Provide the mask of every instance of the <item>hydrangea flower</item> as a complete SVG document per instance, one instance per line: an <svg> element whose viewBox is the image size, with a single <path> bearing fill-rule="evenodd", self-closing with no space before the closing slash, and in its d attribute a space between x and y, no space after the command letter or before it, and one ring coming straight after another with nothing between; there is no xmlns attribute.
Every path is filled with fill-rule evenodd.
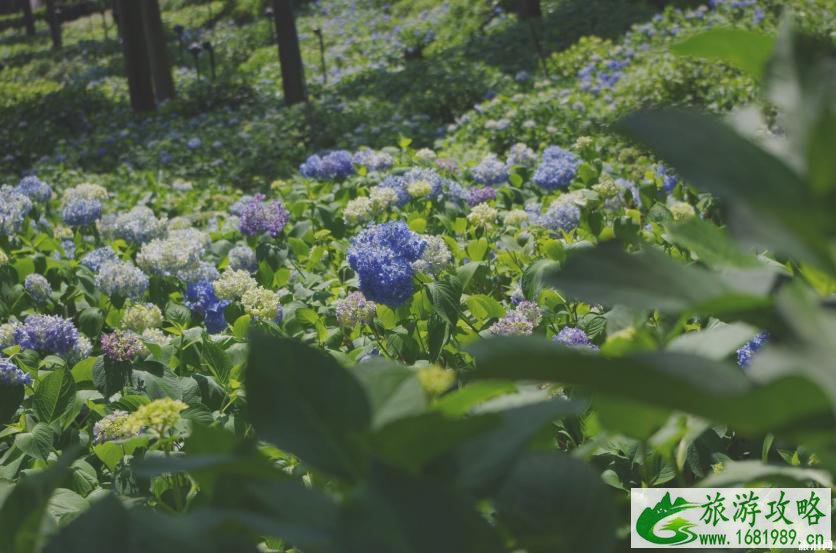
<svg viewBox="0 0 836 553"><path fill-rule="evenodd" d="M401 200L398 189L381 186L373 187L369 192L369 198L372 204L372 208L376 211L382 211L392 205L398 204ZM409 197L404 188L402 191L406 194L407 202Z"/></svg>
<svg viewBox="0 0 836 553"><path fill-rule="evenodd" d="M133 434L126 429L126 423L129 416L128 412L120 410L116 410L95 423L93 429L93 439L94 443L99 444L109 441L130 438Z"/></svg>
<svg viewBox="0 0 836 553"><path fill-rule="evenodd" d="M181 401L166 397L151 402L141 406L134 412L130 414L124 425L124 430L131 435L138 434L144 430L149 430L161 436L177 424L180 419L180 413L189 406Z"/></svg>
<svg viewBox="0 0 836 553"><path fill-rule="evenodd" d="M77 199L65 205L62 211L63 222L71 227L85 227L91 225L101 218L102 212L102 205L100 201L88 199Z"/></svg>
<svg viewBox="0 0 836 553"><path fill-rule="evenodd" d="M245 270L249 272L256 272L258 265L255 251L251 248L245 245L239 245L232 248L228 253L229 268L235 270Z"/></svg>
<svg viewBox="0 0 836 553"><path fill-rule="evenodd" d="M413 295L413 270L411 264L419 259L427 246L426 240L410 230L404 222L389 222L367 228L353 239L348 252L348 260L351 267L358 274L361 290L365 297L374 301L395 307L404 303Z"/></svg>
<svg viewBox="0 0 836 553"><path fill-rule="evenodd" d="M257 282L248 271L241 270L227 269L218 279L213 282L214 291L219 299L236 301L241 299L245 292L258 286Z"/></svg>
<svg viewBox="0 0 836 553"><path fill-rule="evenodd" d="M478 165L471 169L471 177L478 183L483 185L494 186L507 181L508 177L508 171L506 165L502 162L493 154L489 154L482 159Z"/></svg>
<svg viewBox="0 0 836 553"><path fill-rule="evenodd" d="M67 189L63 192L61 205L65 206L77 200L97 200L102 202L108 198L108 192L104 187L94 184L88 183L84 183Z"/></svg>
<svg viewBox="0 0 836 553"><path fill-rule="evenodd" d="M7 387L26 385L32 385L32 377L27 373L18 368L10 359L0 356L0 386Z"/></svg>
<svg viewBox="0 0 836 553"><path fill-rule="evenodd" d="M36 176L27 176L20 180L16 188L18 192L27 196L32 201L38 203L45 203L49 201L53 192L51 187Z"/></svg>
<svg viewBox="0 0 836 553"><path fill-rule="evenodd" d="M168 223L166 218L157 218L153 211L145 206L136 206L130 210L102 220L99 227L101 233L111 238L120 238L135 244L144 244L156 238L160 238L165 235Z"/></svg>
<svg viewBox="0 0 836 553"><path fill-rule="evenodd" d="M417 167L409 170L403 174L403 186L408 195L410 186L421 182L421 187L425 189L422 196L428 196L432 198L436 198L441 194L443 179L434 169ZM429 192L426 191L426 184L429 184ZM386 181L380 185L384 186Z"/></svg>
<svg viewBox="0 0 836 553"><path fill-rule="evenodd" d="M71 320L52 315L33 314L27 317L22 325L17 326L15 330L15 342L23 348L58 354L65 354L71 351L76 345L79 338L79 333Z"/></svg>
<svg viewBox="0 0 836 553"><path fill-rule="evenodd" d="M751 364L754 354L759 351L762 347L768 343L769 339L769 335L765 332L761 332L736 351L738 365L742 368L744 368Z"/></svg>
<svg viewBox="0 0 836 553"><path fill-rule="evenodd" d="M533 149L522 143L517 143L512 146L507 155L506 160L506 166L509 167L520 166L518 167L532 168L537 164L537 156Z"/></svg>
<svg viewBox="0 0 836 553"><path fill-rule="evenodd" d="M575 177L580 162L579 158L572 153L556 146L552 146L543 151L541 162L535 172L533 179L536 184L548 190L567 187Z"/></svg>
<svg viewBox="0 0 836 553"><path fill-rule="evenodd" d="M32 209L32 202L29 197L8 186L2 186L0 189L0 234L10 235L20 230L26 217Z"/></svg>
<svg viewBox="0 0 836 553"><path fill-rule="evenodd" d="M347 202L343 212L343 218L347 225L354 225L368 221L373 215L374 209L372 200L368 197L360 196Z"/></svg>
<svg viewBox="0 0 836 553"><path fill-rule="evenodd" d="M665 192L670 193L676 187L678 180L677 175L669 168L662 164L658 164L655 171L655 175L663 181L663 188Z"/></svg>
<svg viewBox="0 0 836 553"><path fill-rule="evenodd" d="M264 195L258 193L252 200L245 205L240 216L239 228L242 233L248 236L257 236L265 233L275 238L280 235L289 219L289 213L280 200L264 201Z"/></svg>
<svg viewBox="0 0 836 553"><path fill-rule="evenodd" d="M389 175L376 187L371 189L370 196L374 202L375 192L383 189L388 189L394 191L397 196L396 205L401 206L405 205L412 198L407 190L407 181L403 176L395 175ZM382 192L377 192L378 197L382 197ZM391 193L387 193L389 194L388 198L391 198Z"/></svg>
<svg viewBox="0 0 836 553"><path fill-rule="evenodd" d="M241 295L241 303L246 313L258 320L279 322L281 321L283 312L279 295L275 292L259 286L249 289Z"/></svg>
<svg viewBox="0 0 836 553"><path fill-rule="evenodd" d="M420 259L412 263L413 269L418 272L423 272L433 274L437 274L449 266L452 260L452 255L446 243L443 238L436 236L424 236L427 246L422 254Z"/></svg>
<svg viewBox="0 0 836 553"><path fill-rule="evenodd" d="M673 201L669 203L668 207L675 221L682 221L696 216L696 212L693 206L687 202L677 201Z"/></svg>
<svg viewBox="0 0 836 553"><path fill-rule="evenodd" d="M334 304L337 320L339 325L345 327L353 327L359 324L367 324L372 321L376 313L376 306L375 302L367 300L361 292L356 291L351 293L345 298L336 300Z"/></svg>
<svg viewBox="0 0 836 553"><path fill-rule="evenodd" d="M418 370L417 376L423 390L431 396L440 395L452 387L456 380L455 372L449 369L445 369L436 365L429 365Z"/></svg>
<svg viewBox="0 0 836 553"><path fill-rule="evenodd" d="M192 266L182 269L177 272L177 277L182 281L187 284L200 281L213 281L220 277L220 274L215 265L207 262L201 261Z"/></svg>
<svg viewBox="0 0 836 553"><path fill-rule="evenodd" d="M201 256L205 248L205 242L193 233L203 234L193 229L187 229L195 232L176 231L181 234L173 235L165 239L154 239L142 246L136 257L137 264L144 270L152 274L163 276L175 275L183 271L197 267Z"/></svg>
<svg viewBox="0 0 836 553"><path fill-rule="evenodd" d="M531 335L542 319L542 313L539 307L536 303L525 300L519 303L515 308L507 313L489 328L489 332L495 336Z"/></svg>
<svg viewBox="0 0 836 553"><path fill-rule="evenodd" d="M498 210L486 203L482 203L473 207L467 217L468 221L475 226L485 228L492 226L495 223L498 216Z"/></svg>
<svg viewBox="0 0 836 553"><path fill-rule="evenodd" d="M16 344L15 336L15 332L20 323L14 322L9 322L0 325L0 349L4 349L12 346Z"/></svg>
<svg viewBox="0 0 836 553"><path fill-rule="evenodd" d="M496 189L489 187L476 187L468 189L468 195L467 202L471 207L483 203L496 199Z"/></svg>
<svg viewBox="0 0 836 553"><path fill-rule="evenodd" d="M104 263L97 274L96 279L96 284L102 291L111 296L117 295L127 298L137 299L143 296L149 285L149 279L140 269L125 261L118 260Z"/></svg>
<svg viewBox="0 0 836 553"><path fill-rule="evenodd" d="M161 326L163 322L163 316L160 308L150 303L140 304L133 304L125 308L122 316L121 325L123 328L140 334L145 330L151 328L157 328Z"/></svg>
<svg viewBox="0 0 836 553"><path fill-rule="evenodd" d="M569 231L575 228L579 224L581 213L579 208L573 204L561 198L557 198L549 207L546 212L539 218L540 224L546 228L556 231L560 230Z"/></svg>
<svg viewBox="0 0 836 553"><path fill-rule="evenodd" d="M599 348L590 341L585 331L579 328L573 327L564 327L558 334L553 337L553 342L572 347L582 347L597 351Z"/></svg>
<svg viewBox="0 0 836 553"><path fill-rule="evenodd" d="M300 173L305 177L320 180L340 179L354 174L354 158L350 152L343 150L336 150L320 156L316 154L309 157L300 167Z"/></svg>
<svg viewBox="0 0 836 553"><path fill-rule="evenodd" d="M503 221L506 226L513 227L517 227L521 226L529 220L529 215L526 211L519 209L515 209L507 212L503 217Z"/></svg>
<svg viewBox="0 0 836 553"><path fill-rule="evenodd" d="M355 164L365 166L368 171L381 171L391 168L394 162L392 156L387 152L368 149L363 149L356 152L353 159Z"/></svg>
<svg viewBox="0 0 836 553"><path fill-rule="evenodd" d="M52 291L50 284L44 276L36 273L31 273L25 278L24 285L25 290L36 303L42 304L48 301L51 295Z"/></svg>
<svg viewBox="0 0 836 553"><path fill-rule="evenodd" d="M226 328L227 324L224 314L224 309L230 304L229 300L221 300L216 295L212 283L204 281L187 285L185 299L185 303L188 308L203 318L205 324L207 329L210 333L216 333L220 332Z"/></svg>
<svg viewBox="0 0 836 553"><path fill-rule="evenodd" d="M118 362L130 362L144 351L145 347L137 334L131 331L121 330L117 330L111 333L102 335L101 340L101 348L106 358Z"/></svg>
<svg viewBox="0 0 836 553"><path fill-rule="evenodd" d="M86 254L80 261L81 264L86 267L95 272L98 272L102 265L108 262L118 260L118 257L114 250L109 246L105 246L94 250Z"/></svg>
<svg viewBox="0 0 836 553"><path fill-rule="evenodd" d="M93 348L90 340L82 334L79 334L78 340L73 348L68 353L61 355L66 362L67 366L72 366L90 356Z"/></svg>

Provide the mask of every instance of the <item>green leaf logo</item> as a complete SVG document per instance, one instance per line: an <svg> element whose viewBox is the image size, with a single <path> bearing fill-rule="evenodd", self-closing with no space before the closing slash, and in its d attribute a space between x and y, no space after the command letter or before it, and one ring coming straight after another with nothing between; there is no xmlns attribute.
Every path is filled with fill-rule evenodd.
<svg viewBox="0 0 836 553"><path fill-rule="evenodd" d="M688 509L699 507L696 503L689 502L679 497L672 503L670 494L666 493L662 499L652 508L646 508L637 519L636 526L636 531L643 538L651 543L671 545L683 545L694 541L697 537L695 533L690 530L695 524L681 517L674 518L659 529L674 533L663 537L655 534L655 526L675 513Z"/></svg>

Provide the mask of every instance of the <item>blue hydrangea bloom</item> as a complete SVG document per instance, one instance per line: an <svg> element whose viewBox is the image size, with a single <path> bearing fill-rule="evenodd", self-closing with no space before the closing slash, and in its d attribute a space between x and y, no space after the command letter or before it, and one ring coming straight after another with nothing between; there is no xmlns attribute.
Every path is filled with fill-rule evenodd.
<svg viewBox="0 0 836 553"><path fill-rule="evenodd" d="M536 184L549 190L568 187L576 175L580 161L578 157L571 153L556 146L551 146L543 152L541 163L536 170L533 179Z"/></svg>
<svg viewBox="0 0 836 553"><path fill-rule="evenodd" d="M404 186L406 189L410 184L421 181L429 182L432 190L428 197L435 198L441 194L444 179L435 170L424 168L412 168L403 174Z"/></svg>
<svg viewBox="0 0 836 553"><path fill-rule="evenodd" d="M754 354L762 348L769 341L769 335L765 331L758 334L743 346L737 350L737 359L738 365L742 368L747 367L752 361Z"/></svg>
<svg viewBox="0 0 836 553"><path fill-rule="evenodd" d="M0 233L9 235L20 230L26 217L32 209L32 202L29 197L8 186L4 186L0 188Z"/></svg>
<svg viewBox="0 0 836 553"><path fill-rule="evenodd" d="M665 192L670 193L675 188L678 181L677 175L670 169L662 164L660 164L656 167L655 175L663 180L663 188Z"/></svg>
<svg viewBox="0 0 836 553"><path fill-rule="evenodd" d="M258 266L256 255L254 250L245 245L240 245L232 248L228 253L229 267L234 270L245 270L249 272L255 272Z"/></svg>
<svg viewBox="0 0 836 553"><path fill-rule="evenodd" d="M25 195L30 198L33 202L42 203L48 202L52 195L52 188L47 184L35 176L27 176L20 180L16 188L18 192Z"/></svg>
<svg viewBox="0 0 836 553"><path fill-rule="evenodd" d="M0 386L9 387L23 385L31 385L32 379L30 375L19 368L9 359L8 359L0 355Z"/></svg>
<svg viewBox="0 0 836 553"><path fill-rule="evenodd" d="M102 217L102 205L99 200L79 198L71 202L65 206L62 212L64 223L72 227L81 227L90 225Z"/></svg>
<svg viewBox="0 0 836 553"><path fill-rule="evenodd" d="M412 263L419 260L428 243L424 239L412 231L402 222L390 222L371 226L353 239L348 254L349 264L358 275L360 282L360 288L367 299L395 307L405 303L413 294L413 272Z"/></svg>
<svg viewBox="0 0 836 553"><path fill-rule="evenodd" d="M110 246L106 246L94 250L86 254L80 261L81 264L86 267L95 272L98 272L102 265L110 261L116 261L118 258L114 250Z"/></svg>
<svg viewBox="0 0 836 553"><path fill-rule="evenodd" d="M243 208L240 217L239 228L244 235L251 236L257 236L265 233L273 237L278 237L289 220L289 213L280 200L266 201L264 194L256 194Z"/></svg>
<svg viewBox="0 0 836 553"><path fill-rule="evenodd" d="M64 239L61 243L62 248L64 251L65 256L69 259L74 259L76 251L76 246L74 241L70 239Z"/></svg>
<svg viewBox="0 0 836 553"><path fill-rule="evenodd" d="M541 225L552 230L556 231L560 230L569 231L575 228L579 223L581 214L580 209L575 205L565 201L556 200L552 203L544 214L538 218Z"/></svg>
<svg viewBox="0 0 836 553"><path fill-rule="evenodd" d="M25 278L24 287L27 292L35 302L41 304L46 302L50 297L52 290L50 285L46 278L42 275L37 273L31 273Z"/></svg>
<svg viewBox="0 0 836 553"><path fill-rule="evenodd" d="M507 181L508 177L508 171L506 165L492 154L483 158L480 163L471 170L471 175L475 182L483 185L494 186Z"/></svg>
<svg viewBox="0 0 836 553"><path fill-rule="evenodd" d="M395 175L389 175L377 186L384 188L390 188L396 191L398 197L397 206L403 206L412 198L406 189L407 181L403 176Z"/></svg>
<svg viewBox="0 0 836 553"><path fill-rule="evenodd" d="M202 317L207 329L211 333L217 333L223 331L227 325L224 314L224 310L229 304L230 300L220 300L216 295L212 283L208 281L200 281L188 285L186 290L185 301L186 306L192 311Z"/></svg>
<svg viewBox="0 0 836 553"><path fill-rule="evenodd" d="M106 262L101 266L96 278L96 284L102 291L111 296L116 295L128 298L137 299L143 296L149 285L149 279L142 271L131 263L120 260Z"/></svg>
<svg viewBox="0 0 836 553"><path fill-rule="evenodd" d="M65 354L73 350L79 340L79 333L72 321L58 316L37 314L28 316L23 325L19 325L15 330L15 342L23 348L59 354Z"/></svg>
<svg viewBox="0 0 836 553"><path fill-rule="evenodd" d="M303 176L318 180L341 179L354 174L354 158L351 153L345 150L336 150L323 155L311 155L300 167L300 171Z"/></svg>
<svg viewBox="0 0 836 553"><path fill-rule="evenodd" d="M588 336L582 329L574 327L564 327L558 334L553 337L553 342L572 347L585 347L597 351L599 348L589 340Z"/></svg>

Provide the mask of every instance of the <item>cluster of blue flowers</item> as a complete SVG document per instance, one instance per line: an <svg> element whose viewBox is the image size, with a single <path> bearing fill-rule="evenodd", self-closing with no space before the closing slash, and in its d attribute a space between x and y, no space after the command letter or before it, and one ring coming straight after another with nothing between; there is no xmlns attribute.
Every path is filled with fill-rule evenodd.
<svg viewBox="0 0 836 553"><path fill-rule="evenodd" d="M758 334L743 346L737 350L737 359L738 365L742 368L744 368L751 364L754 354L769 342L769 335L765 331Z"/></svg>
<svg viewBox="0 0 836 553"><path fill-rule="evenodd" d="M100 201L95 199L79 198L65 205L62 211L63 222L70 227L85 227L93 224L102 217L102 205Z"/></svg>
<svg viewBox="0 0 836 553"><path fill-rule="evenodd" d="M501 184L507 181L509 175L507 165L499 160L493 153L484 157L478 165L471 169L471 177L479 184L493 186Z"/></svg>
<svg viewBox="0 0 836 553"><path fill-rule="evenodd" d="M403 176L397 175L389 175L377 186L381 188L390 188L396 191L398 197L397 204L399 206L403 206L409 201L411 197L406 188L407 181Z"/></svg>
<svg viewBox="0 0 836 553"><path fill-rule="evenodd" d="M102 221L102 228L106 234L115 238L120 238L132 243L143 244L153 239L162 237L166 231L166 218L157 218L152 210L146 206L136 206L129 211L105 217Z"/></svg>
<svg viewBox="0 0 836 553"><path fill-rule="evenodd" d="M413 294L413 263L419 260L428 244L420 235L411 231L404 222L399 221L370 226L353 239L348 252L348 260L351 267L358 274L361 290L365 297L373 301L396 307L406 302Z"/></svg>
<svg viewBox="0 0 836 553"><path fill-rule="evenodd" d="M43 275L36 273L31 273L24 279L24 288L30 296L36 303L41 304L46 303L49 299L52 292L51 286L47 280Z"/></svg>
<svg viewBox="0 0 836 553"><path fill-rule="evenodd" d="M538 185L548 190L568 187L576 175L580 160L576 155L557 146L551 146L543 151L541 162L534 174L533 180Z"/></svg>
<svg viewBox="0 0 836 553"><path fill-rule="evenodd" d="M582 347L597 351L600 348L591 342L584 330L574 327L564 327L558 334L553 337L553 342L572 347Z"/></svg>
<svg viewBox="0 0 836 553"><path fill-rule="evenodd" d="M258 265L255 251L244 245L240 245L232 248L228 253L229 268L233 270L245 270L252 273L256 271Z"/></svg>
<svg viewBox="0 0 836 553"><path fill-rule="evenodd" d="M326 180L341 179L354 174L354 156L349 152L345 150L337 150L321 155L315 154L309 157L300 167L300 171L303 176L317 180Z"/></svg>
<svg viewBox="0 0 836 553"><path fill-rule="evenodd" d="M32 382L32 376L18 368L10 359L0 356L0 385L7 387L26 385L30 385Z"/></svg>
<svg viewBox="0 0 836 553"><path fill-rule="evenodd" d="M600 64L593 62L586 65L579 71L578 76L581 89L598 96L602 91L610 89L624 77L624 69L628 67L635 54L631 49L624 52L622 57L607 60Z"/></svg>
<svg viewBox="0 0 836 553"><path fill-rule="evenodd" d="M31 200L28 196L9 186L2 186L0 189L0 234L10 235L20 230L26 217L32 209L33 205Z"/></svg>
<svg viewBox="0 0 836 553"><path fill-rule="evenodd" d="M668 193L672 192L676 186L678 181L678 178L674 171L662 164L658 164L656 168L655 175L663 181L663 189Z"/></svg>
<svg viewBox="0 0 836 553"><path fill-rule="evenodd" d="M354 164L365 166L367 170L372 172L377 171L382 171L391 168L394 162L392 156L387 152L368 149L363 149L356 152L353 157Z"/></svg>
<svg viewBox="0 0 836 553"><path fill-rule="evenodd" d="M239 228L242 233L248 236L258 236L266 233L273 237L279 236L289 220L289 213L280 200L264 201L264 194L258 194L244 205L240 215Z"/></svg>
<svg viewBox="0 0 836 553"><path fill-rule="evenodd" d="M33 314L27 317L24 323L15 328L15 342L23 348L58 354L68 354L76 345L79 338L78 331L71 320L52 315Z"/></svg>
<svg viewBox="0 0 836 553"><path fill-rule="evenodd" d="M36 176L27 176L20 180L16 188L18 192L28 197L32 202L41 203L47 202L52 196L53 191L51 187Z"/></svg>
<svg viewBox="0 0 836 553"><path fill-rule="evenodd" d="M120 296L126 298L138 299L143 296L149 285L149 279L141 270L132 264L121 260L107 262L101 265L96 277L96 284L102 291L111 296Z"/></svg>
<svg viewBox="0 0 836 553"><path fill-rule="evenodd" d="M569 231L577 227L580 220L581 212L577 206L569 202L558 199L554 201L543 215L539 217L539 223L544 227L556 231L560 230Z"/></svg>
<svg viewBox="0 0 836 553"><path fill-rule="evenodd" d="M108 262L117 260L118 258L111 246L104 246L91 251L82 257L80 263L84 266L95 272L98 272L102 265Z"/></svg>
<svg viewBox="0 0 836 553"><path fill-rule="evenodd" d="M217 297L211 282L205 280L194 283L188 285L186 290L185 303L188 308L203 319L207 329L211 333L216 333L220 332L226 328L227 324L224 314L224 310L229 304L230 300L222 300Z"/></svg>

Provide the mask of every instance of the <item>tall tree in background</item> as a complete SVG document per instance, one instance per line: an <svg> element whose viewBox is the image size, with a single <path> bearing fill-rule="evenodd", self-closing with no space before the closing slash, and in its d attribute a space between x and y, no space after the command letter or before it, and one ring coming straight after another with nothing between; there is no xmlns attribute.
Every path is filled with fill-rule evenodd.
<svg viewBox="0 0 836 553"><path fill-rule="evenodd" d="M31 0L19 0L22 12L27 36L34 36L36 31L35 27L35 23L31 6Z"/></svg>
<svg viewBox="0 0 836 553"><path fill-rule="evenodd" d="M142 15L142 7L139 0L116 0L122 33L122 40L126 75L128 81L131 105L135 112L153 111L156 107L154 96Z"/></svg>
<svg viewBox="0 0 836 553"><path fill-rule="evenodd" d="M144 26L144 31L151 74L155 93L158 101L163 101L175 98L175 87L167 54L167 43L158 0L139 0L141 4L142 18Z"/></svg>
<svg viewBox="0 0 836 553"><path fill-rule="evenodd" d="M538 18L542 16L542 12L540 2L540 0L517 0L517 8L518 18L521 20L525 20L533 18Z"/></svg>
<svg viewBox="0 0 836 553"><path fill-rule="evenodd" d="M304 77L304 69L302 61L298 35L295 23L292 4L291 0L273 0L273 7L282 77L283 91L286 105L292 105L307 100Z"/></svg>
<svg viewBox="0 0 836 553"><path fill-rule="evenodd" d="M56 9L56 0L46 0L47 14L47 21L49 26L53 49L60 49L62 46L62 27L60 19Z"/></svg>

